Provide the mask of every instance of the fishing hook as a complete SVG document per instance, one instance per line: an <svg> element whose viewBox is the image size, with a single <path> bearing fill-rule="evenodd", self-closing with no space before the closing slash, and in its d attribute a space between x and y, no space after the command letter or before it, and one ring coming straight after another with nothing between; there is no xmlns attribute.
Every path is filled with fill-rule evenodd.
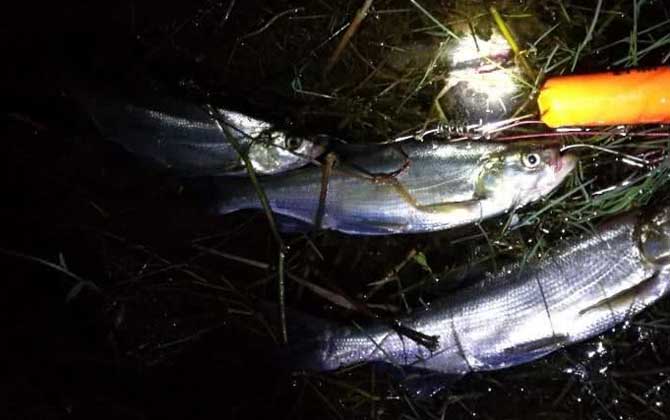
<svg viewBox="0 0 670 420"><path fill-rule="evenodd" d="M589 144L579 143L565 146L560 149L560 152L565 152L563 151L581 148L586 148L603 152L612 154L621 157L623 162L629 165L638 167L643 166L651 166L650 162L647 160L634 155L629 154L610 149L606 147Z"/></svg>

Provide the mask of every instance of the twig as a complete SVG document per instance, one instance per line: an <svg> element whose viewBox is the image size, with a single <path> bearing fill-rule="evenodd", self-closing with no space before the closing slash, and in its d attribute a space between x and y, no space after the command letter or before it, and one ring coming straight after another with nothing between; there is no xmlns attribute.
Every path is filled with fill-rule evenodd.
<svg viewBox="0 0 670 420"><path fill-rule="evenodd" d="M397 320L392 326L392 327L397 333L410 339L416 343L420 345L425 347L431 351L437 351L439 346L439 336L428 335L403 325Z"/></svg>
<svg viewBox="0 0 670 420"><path fill-rule="evenodd" d="M387 273L382 279L367 284L371 287L382 286L387 283L391 282L394 277L398 275L398 274L417 254L416 248L412 248L407 254L403 260L390 270Z"/></svg>
<svg viewBox="0 0 670 420"><path fill-rule="evenodd" d="M222 131L223 131L230 143L243 161L250 181L255 189L262 207L265 213L273 235L277 243L282 250L284 249L283 241L278 232L277 226L267 197L256 175L256 173L246 151L244 151L234 135L230 131L228 124L221 120L219 113L216 109L209 105L205 105L205 109L215 120Z"/></svg>
<svg viewBox="0 0 670 420"><path fill-rule="evenodd" d="M303 279L287 271L287 276L292 280L304 287L308 289L315 294L323 298L336 305L348 310L355 311L359 308L346 297L320 286Z"/></svg>
<svg viewBox="0 0 670 420"><path fill-rule="evenodd" d="M276 223L267 197L256 175L253 165L246 152L241 147L235 136L230 133L230 129L226 123L221 121L220 115L216 109L210 105L206 105L205 109L214 119L229 140L231 144L245 164L246 170L250 180L255 189L260 202L265 213L273 236L279 248L278 257L278 293L282 340L285 345L288 340L287 333L285 300L284 265L286 247L278 231Z"/></svg>
<svg viewBox="0 0 670 420"><path fill-rule="evenodd" d="M330 57L325 67L323 74L324 78L328 75L334 66L339 60L343 52L348 45L355 34L366 17L373 2L373 0L364 0L363 4L354 17L354 18L346 31L343 35L341 39L333 53Z"/></svg>
<svg viewBox="0 0 670 420"><path fill-rule="evenodd" d="M197 244L192 246L198 250L233 261L239 262L259 269L268 270L271 266L267 263L235 255L229 253L206 247Z"/></svg>
<svg viewBox="0 0 670 420"><path fill-rule="evenodd" d="M44 259L30 255L0 248L0 253L10 256L27 260L32 261L50 268L64 274L77 282L77 284L71 289L79 291L82 287L87 286L99 294L101 292L100 288L94 283L92 281L86 280L76 274L71 272L67 268ZM73 296L71 291L68 295L68 300L72 300Z"/></svg>
<svg viewBox="0 0 670 420"><path fill-rule="evenodd" d="M259 35L267 30L271 26L279 19L284 16L290 14L295 14L303 10L303 8L293 8L281 12L270 18L268 22L259 28L253 31L239 37L236 40L230 51L226 64L226 68L230 67L232 64L234 56L241 45L244 45L244 41L249 38Z"/></svg>
<svg viewBox="0 0 670 420"><path fill-rule="evenodd" d="M282 343L286 345L288 342L288 337L286 317L285 300L285 271L284 267L285 257L284 247L282 246L278 254L278 294L280 318L281 331Z"/></svg>
<svg viewBox="0 0 670 420"><path fill-rule="evenodd" d="M284 16L290 14L295 14L303 10L303 8L292 8L279 13L272 17L268 22L258 29L244 35L239 38L238 43L246 39L259 35L265 31L271 26L279 19Z"/></svg>
<svg viewBox="0 0 670 420"><path fill-rule="evenodd" d="M228 21L236 2L236 0L230 0L230 1L222 19L217 30L221 31L222 29Z"/></svg>
<svg viewBox="0 0 670 420"><path fill-rule="evenodd" d="M329 153L325 159L325 163L322 167L321 188L319 197L319 201L315 217L314 230L317 231L321 228L322 221L324 216L329 182L336 159L336 155L333 153Z"/></svg>

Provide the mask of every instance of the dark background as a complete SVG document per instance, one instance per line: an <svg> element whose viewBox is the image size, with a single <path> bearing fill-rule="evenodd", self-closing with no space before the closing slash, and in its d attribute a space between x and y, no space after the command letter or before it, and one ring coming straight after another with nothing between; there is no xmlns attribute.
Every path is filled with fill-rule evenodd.
<svg viewBox="0 0 670 420"><path fill-rule="evenodd" d="M173 336L192 336L225 313L225 308L213 299L184 296L188 291L135 288L125 293L110 288L120 279L132 277L136 266L153 265L153 245L166 257L184 258L184 242L200 234L214 234L231 226L209 218L173 197L174 180L154 173L117 148L102 141L68 93L73 84L92 80L130 91L155 84L169 90L198 69L190 57L175 56L173 44L164 38L182 22L189 23L199 7L212 7L212 3L186 2L182 5L151 1L131 2L15 2L0 17L0 56L1 137L5 148L1 154L0 247L7 251L43 258L57 264L61 254L70 271L103 287L102 294L86 288L70 302L65 301L74 284L69 277L32 260L5 253L0 256L2 271L3 345L2 418L249 418L274 411L273 384L277 377L261 358L233 359L247 347L244 338L223 333L197 340L198 345L172 356L170 344L159 356L128 354L128 350L172 341Z"/></svg>
<svg viewBox="0 0 670 420"><path fill-rule="evenodd" d="M254 315L253 298L276 298L274 270L257 270L195 252L193 243L217 244L259 261L276 261L276 248L262 215L246 213L224 218L210 217L180 193L183 181L146 165L101 139L69 93L72 88L92 82L137 94L149 88L189 98L212 100L265 117L280 125L293 121L300 130L358 134L355 141L380 139L393 126L345 126L339 109L314 115L308 112L322 104L286 93L305 56L322 66L331 51L318 49L330 32L314 35L307 26L283 33L281 18L271 36L251 39L230 58L239 37L263 27L274 16L306 2L238 0L227 19L228 1L163 2L126 0L115 2L15 2L0 16L0 140L3 147L0 182L0 254L4 360L8 369L0 378L7 418L287 418L420 417L472 418L472 411L485 418L628 418L665 418L668 389L665 379L670 342L663 328L646 328L644 322L667 324L667 303L644 315L638 324L528 366L468 378L434 401L413 402L380 375L370 386L371 367L339 375L289 376L274 357L277 347ZM289 239L304 276L355 291L362 281L378 280L413 248L426 250L430 261L453 261L462 255L449 244L449 235L420 235L401 239L357 238L325 233L317 239L326 262L320 262L299 237ZM334 13L330 29L350 20L360 1L315 2L317 13ZM323 309L323 303L302 297L303 290L293 287L288 298L308 310ZM580 65L597 68L604 58L593 54ZM590 15L574 9L575 25L589 22ZM668 19L663 2L656 2L658 19ZM630 26L614 27L614 37L627 34ZM379 396L378 400L365 400L359 389ZM95 283L98 288L80 287L80 278ZM232 315L249 312L247 324ZM604 346L606 351L594 357L584 356ZM387 31L371 24L368 31ZM390 1L384 7L407 6Z"/></svg>

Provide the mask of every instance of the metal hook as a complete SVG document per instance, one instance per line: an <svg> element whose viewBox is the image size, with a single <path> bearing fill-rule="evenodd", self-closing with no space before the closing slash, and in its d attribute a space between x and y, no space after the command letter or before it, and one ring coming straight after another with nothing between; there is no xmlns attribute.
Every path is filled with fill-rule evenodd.
<svg viewBox="0 0 670 420"><path fill-rule="evenodd" d="M612 154L621 157L623 162L629 165L638 167L649 166L651 165L649 161L634 155L632 155L621 152L605 147L589 144L585 144L581 143L579 144L574 144L565 146L560 149L561 152L574 149L581 148L586 148L603 152Z"/></svg>

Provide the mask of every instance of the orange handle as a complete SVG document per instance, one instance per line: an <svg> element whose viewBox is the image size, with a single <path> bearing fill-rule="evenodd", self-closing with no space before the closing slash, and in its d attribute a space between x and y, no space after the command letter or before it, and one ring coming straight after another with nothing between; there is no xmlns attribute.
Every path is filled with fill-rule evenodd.
<svg viewBox="0 0 670 420"><path fill-rule="evenodd" d="M567 75L548 79L543 86L538 97L538 104L543 122L550 127L575 126L596 126L626 124L670 123L670 67L657 67L659 68L580 75Z"/></svg>

